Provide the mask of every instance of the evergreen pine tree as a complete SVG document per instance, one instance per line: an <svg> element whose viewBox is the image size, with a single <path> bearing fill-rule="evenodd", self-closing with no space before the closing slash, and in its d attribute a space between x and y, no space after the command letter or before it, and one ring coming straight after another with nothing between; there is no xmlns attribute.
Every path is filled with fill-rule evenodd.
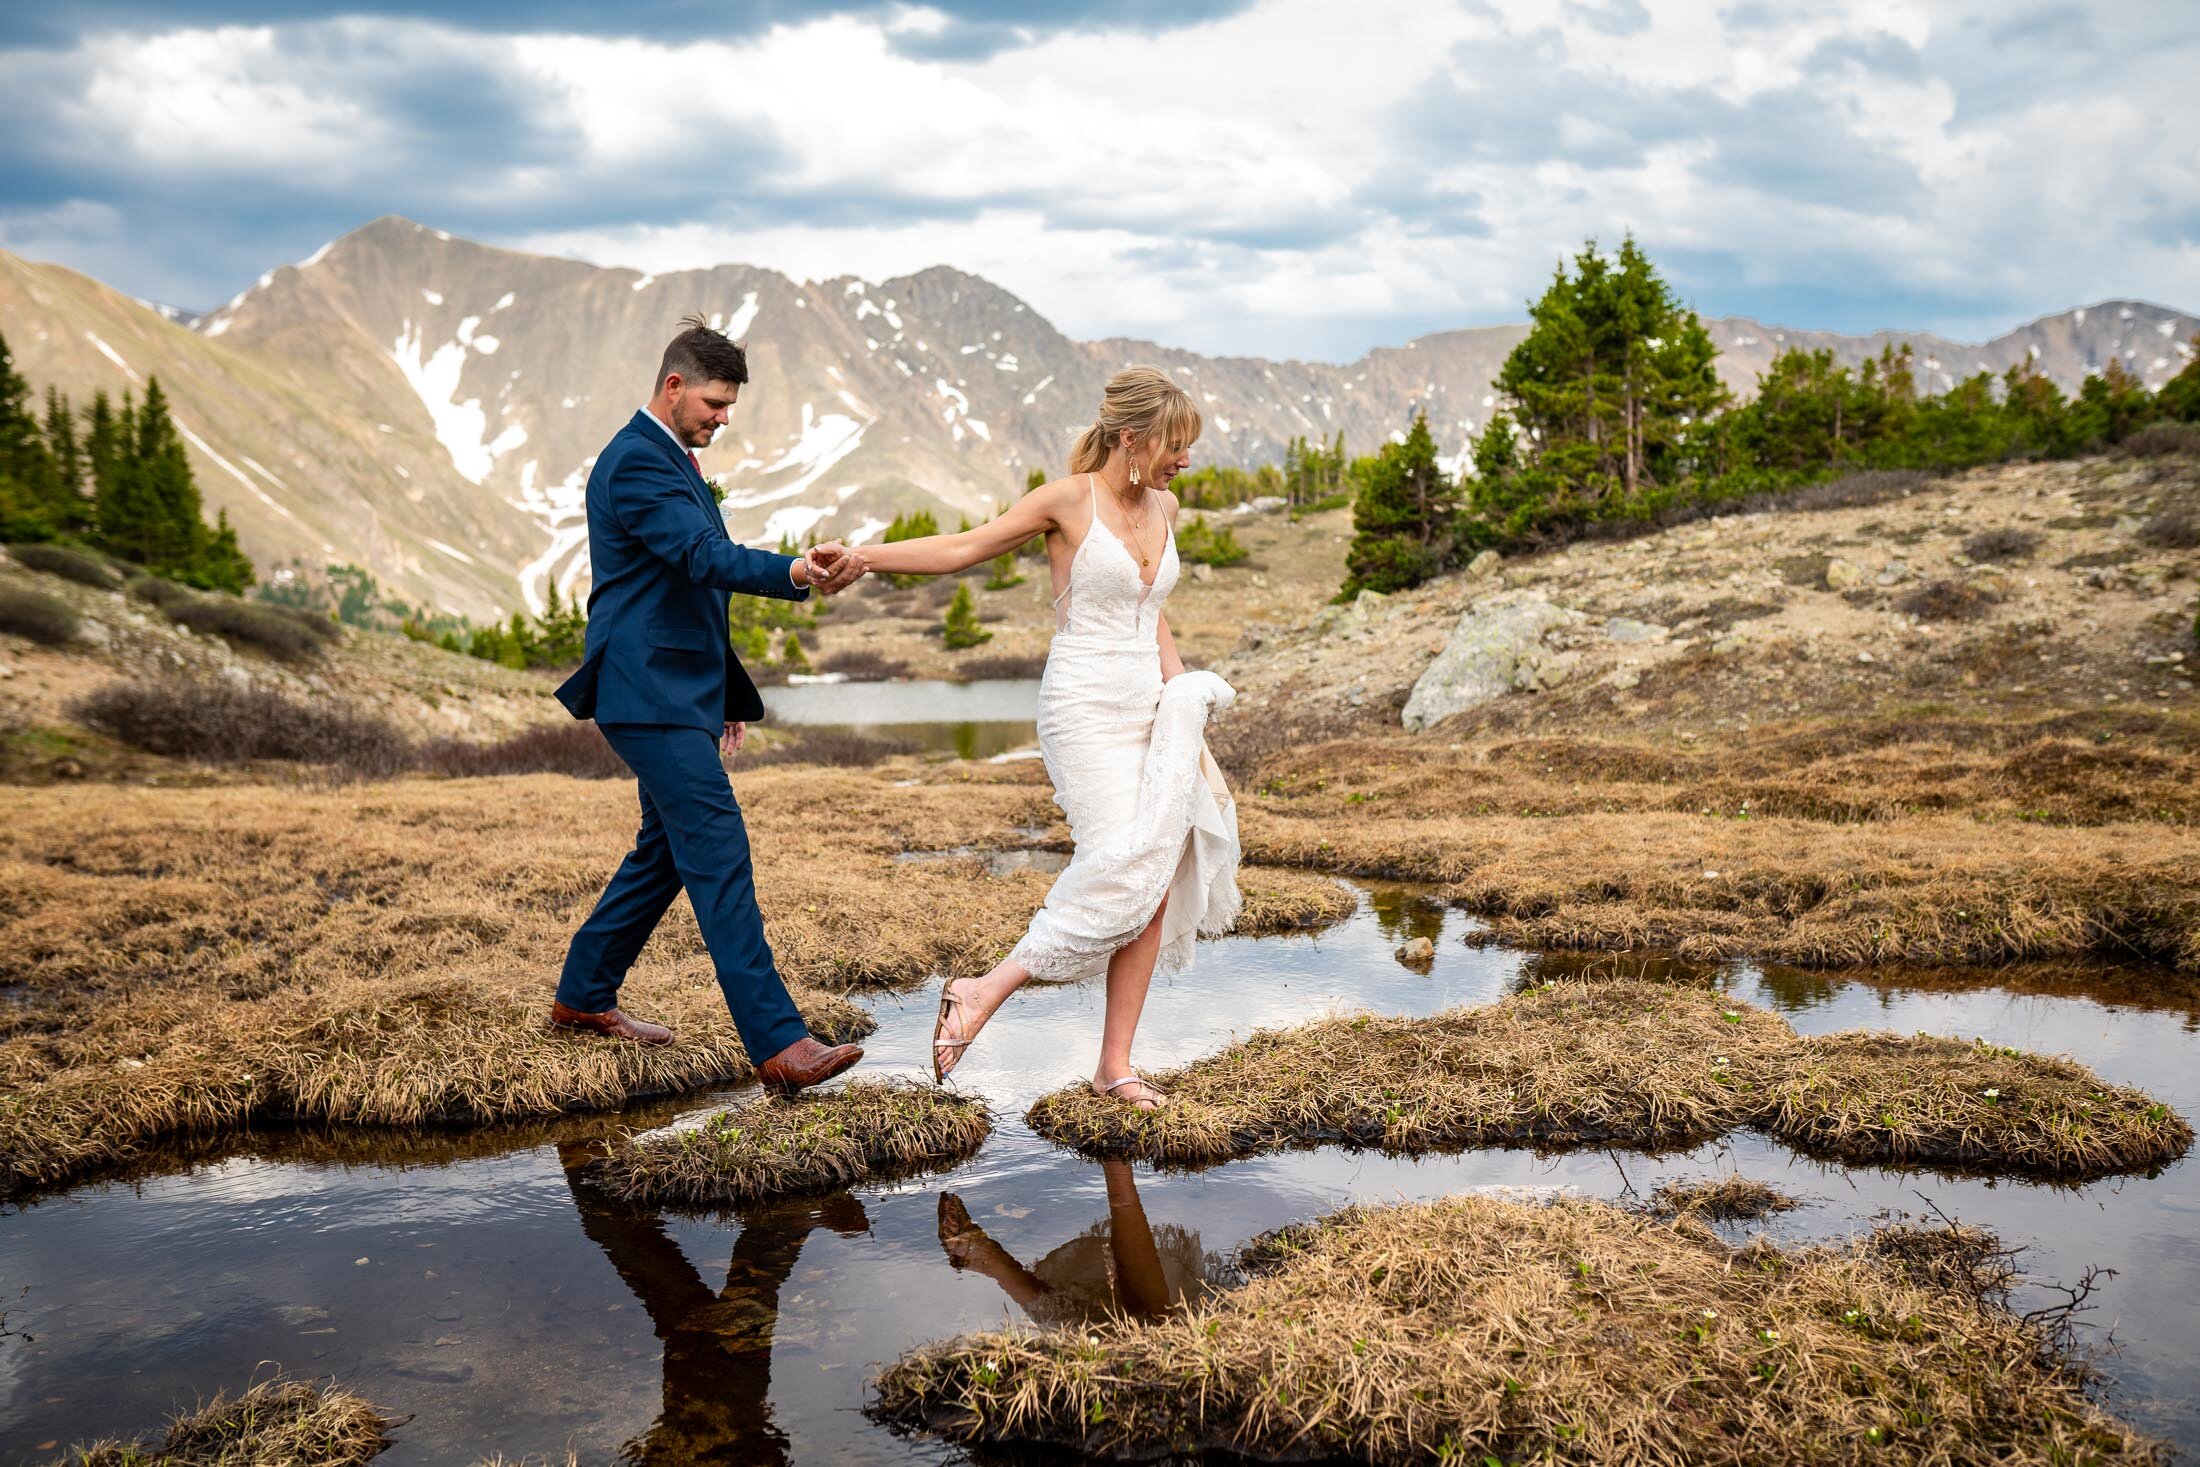
<svg viewBox="0 0 2200 1467"><path fill-rule="evenodd" d="M2182 422L2200 422L2200 335L2196 335L2191 343L2194 353L2180 372L2163 386L2157 398L2158 405L2166 416Z"/></svg>
<svg viewBox="0 0 2200 1467"><path fill-rule="evenodd" d="M67 399L56 386L48 385L43 438L55 469L62 531L80 535L91 527L91 506L87 496L87 464L82 443L76 431L74 414Z"/></svg>
<svg viewBox="0 0 2200 1467"><path fill-rule="evenodd" d="M12 540L45 540L60 531L60 481L33 406L29 384L15 369L5 340L0 338L0 537Z"/></svg>
<svg viewBox="0 0 2200 1467"><path fill-rule="evenodd" d="M256 574L252 563L240 549L235 532L224 509L218 512L218 524L211 532L201 526L201 543L196 552L194 568L196 583L204 587L241 595L255 582Z"/></svg>
<svg viewBox="0 0 2200 1467"><path fill-rule="evenodd" d="M1680 479L1695 471L1711 437L1707 422L1729 398L1714 369L1716 349L1694 312L1685 310L1630 236L1611 260L1598 254L1592 241L1576 258L1572 277L1562 263L1546 293L1531 307L1531 331L1509 356L1496 382L1527 436L1526 453L1533 466L1553 472L1573 497L1593 501Z"/></svg>
<svg viewBox="0 0 2200 1467"><path fill-rule="evenodd" d="M967 582L958 582L956 592L945 613L943 625L943 643L949 650L960 650L975 646L991 639L992 633L979 624L976 613L975 602Z"/></svg>
<svg viewBox="0 0 2200 1467"><path fill-rule="evenodd" d="M1336 599L1349 600L1364 588L1386 593L1419 585L1443 568L1450 556L1459 491L1439 465L1436 445L1422 414L1402 443L1386 444L1369 469L1354 503L1355 536L1347 555L1348 577Z"/></svg>
<svg viewBox="0 0 2200 1467"><path fill-rule="evenodd" d="M785 634L781 645L780 666L790 675L806 675L812 672L812 664L796 631L790 628Z"/></svg>
<svg viewBox="0 0 2200 1467"><path fill-rule="evenodd" d="M109 474L97 512L100 541L109 551L162 574L185 580L197 580L195 560L201 536L200 501L180 437L175 428L157 379L148 382L145 399L132 416L132 433L121 460Z"/></svg>
<svg viewBox="0 0 2200 1467"><path fill-rule="evenodd" d="M1018 549L1016 554L1029 558L1042 558L1046 555L1045 536L1041 534L1034 537ZM1034 468L1027 473L1024 492L1028 493L1045 485L1049 480L1047 472L1042 468Z"/></svg>

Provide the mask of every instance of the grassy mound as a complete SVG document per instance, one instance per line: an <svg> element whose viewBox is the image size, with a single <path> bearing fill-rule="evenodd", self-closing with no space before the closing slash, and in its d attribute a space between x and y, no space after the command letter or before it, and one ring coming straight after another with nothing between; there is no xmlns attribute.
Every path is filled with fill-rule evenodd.
<svg viewBox="0 0 2200 1467"><path fill-rule="evenodd" d="M1240 935L1259 935L1327 928L1345 920L1357 909L1356 893L1335 879L1288 868L1247 866L1238 873L1243 906L1231 932Z"/></svg>
<svg viewBox="0 0 2200 1467"><path fill-rule="evenodd" d="M1949 1165L2053 1176L2093 1176L2147 1169L2174 1160L2191 1147L2193 1130L2182 1117L2137 1089L2109 1084L2073 1060L1924 1035L1846 1033L1808 1039L1770 1094L1774 1109L1764 1128L1800 1150L1846 1160Z"/></svg>
<svg viewBox="0 0 2200 1467"><path fill-rule="evenodd" d="M991 1131L990 1117L982 1102L925 1085L903 1082L857 1082L833 1091L764 1099L716 1114L699 1127L627 1141L589 1171L589 1181L625 1201L647 1204L736 1204L789 1194L836 1189L878 1177L957 1162L973 1153Z"/></svg>
<svg viewBox="0 0 2200 1467"><path fill-rule="evenodd" d="M1155 1079L1172 1103L1146 1112L1074 1085L1037 1101L1028 1120L1041 1135L1092 1154L1183 1164L1206 1163L1283 1145L1339 1141L1407 1152L1493 1144L1681 1146L1709 1139L1748 1122L1795 1039L1782 1020L1711 993L1642 982L1557 983L1487 1007L1457 1009L1425 1019L1343 1017L1267 1032Z"/></svg>
<svg viewBox="0 0 2200 1467"><path fill-rule="evenodd" d="M1173 1103L1145 1112L1071 1085L1036 1102L1027 1117L1039 1135L1089 1154L1194 1166L1281 1146L1340 1142L1406 1152L1496 1144L1682 1146L1753 1125L1802 1150L1849 1160L1956 1166L2076 1180L2152 1168L2184 1155L2194 1135L2184 1118L2137 1090L2110 1085L2076 1062L1949 1040L1854 1033L1802 1041L1782 1019L1705 988L1619 978L1551 983L1490 1005L1417 1019L1353 1016L1266 1032L1155 1079Z"/></svg>
<svg viewBox="0 0 2200 1467"><path fill-rule="evenodd" d="M2007 1273L1990 1239L1969 1230L1922 1239L1886 1233L1850 1246L1783 1251L1761 1242L1735 1250L1694 1224L1663 1224L1601 1202L1536 1205L1469 1196L1410 1206L1350 1211L1276 1236L1247 1254L1255 1275L1245 1287L1159 1321L1115 1320L1068 1331L1014 1331L964 1337L903 1355L876 1382L875 1417L966 1443L1037 1443L1128 1460L1221 1449L1264 1460L1345 1458L1368 1463L1550 1459L1610 1463L1802 1463L1876 1456L1951 1463L2155 1462L2166 1452L2093 1405L2054 1333L2006 1307Z"/></svg>
<svg viewBox="0 0 2200 1467"><path fill-rule="evenodd" d="M1651 1195L1652 1210L1662 1216L1693 1215L1717 1221L1752 1220L1798 1207L1797 1200L1759 1180L1732 1174L1712 1180L1673 1182L1659 1188Z"/></svg>
<svg viewBox="0 0 2200 1467"><path fill-rule="evenodd" d="M217 1395L213 1401L175 1420L161 1443L131 1443L109 1440L73 1447L56 1467L263 1467L341 1467L368 1462L388 1446L387 1422L373 1406L350 1393L315 1382L277 1379L258 1384L232 1400Z"/></svg>
<svg viewBox="0 0 2200 1467"><path fill-rule="evenodd" d="M161 1036L153 1057L74 1067L15 1086L0 1109L0 1195L128 1163L165 1138L215 1133L266 1121L408 1126L487 1122L620 1107L633 1100L752 1079L753 1067L726 1018L722 997L706 982L658 993L641 1011L674 1025L678 1042L661 1047L616 1042L548 1027L549 985L489 987L447 979L381 986L337 985L323 996L288 995L251 1005L199 1008L181 1026L190 1037ZM847 1000L796 987L793 991L814 1033L831 1043L857 1038L873 1027L869 1016ZM177 1003L168 1010L176 1019L191 1011Z"/></svg>

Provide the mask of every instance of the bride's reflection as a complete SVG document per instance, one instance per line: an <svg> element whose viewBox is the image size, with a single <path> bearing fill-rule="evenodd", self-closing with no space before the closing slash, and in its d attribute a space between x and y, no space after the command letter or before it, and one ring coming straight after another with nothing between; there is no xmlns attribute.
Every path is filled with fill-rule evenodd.
<svg viewBox="0 0 2200 1467"><path fill-rule="evenodd" d="M1108 1220L1061 1244L1028 1268L988 1235L954 1193L941 1193L938 1206L938 1238L954 1268L974 1271L992 1279L1035 1322L1046 1325L1076 1323L1111 1314L1157 1315L1207 1292L1209 1280L1197 1234L1172 1224L1150 1227L1138 1195L1131 1166L1119 1159L1101 1162L1109 1208Z"/></svg>
<svg viewBox="0 0 2200 1467"><path fill-rule="evenodd" d="M811 1231L823 1226L850 1237L870 1230L862 1202L846 1192L744 1208L722 1290L711 1291L657 1216L610 1200L581 1181L581 1170L601 1153L593 1143L561 1144L558 1153L586 1235L599 1246L642 1304L663 1344L662 1408L647 1433L624 1448L624 1459L649 1463L786 1463L789 1441L772 1420L768 1401L773 1334L781 1292Z"/></svg>

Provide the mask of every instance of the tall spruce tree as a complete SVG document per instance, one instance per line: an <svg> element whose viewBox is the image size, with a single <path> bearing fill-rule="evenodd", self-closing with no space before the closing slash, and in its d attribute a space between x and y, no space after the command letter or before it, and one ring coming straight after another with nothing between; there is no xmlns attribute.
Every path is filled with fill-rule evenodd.
<svg viewBox="0 0 2200 1467"><path fill-rule="evenodd" d="M1524 447L1531 466L1553 473L1569 495L1592 501L1675 480L1692 472L1709 444L1707 421L1729 398L1713 367L1717 351L1694 312L1685 309L1630 236L1609 260L1590 242L1575 259L1572 276L1561 263L1547 292L1530 309L1532 329L1510 355L1496 382L1527 437Z"/></svg>
<svg viewBox="0 0 2200 1467"><path fill-rule="evenodd" d="M0 537L12 540L45 540L60 531L59 477L34 409L28 382L17 372L4 338L0 338Z"/></svg>
<svg viewBox="0 0 2200 1467"><path fill-rule="evenodd" d="M64 533L83 534L91 528L91 505L87 495L87 465L82 444L76 431L74 413L66 397L54 385L49 385L46 396L46 409L43 431L48 453L52 457L57 484L60 527Z"/></svg>
<svg viewBox="0 0 2200 1467"><path fill-rule="evenodd" d="M1386 593L1419 585L1443 569L1451 556L1459 490L1439 464L1437 448L1424 415L1418 416L1402 442L1389 443L1368 463L1354 505L1354 538L1347 554L1347 578L1336 599L1349 600L1364 589Z"/></svg>
<svg viewBox="0 0 2200 1467"><path fill-rule="evenodd" d="M195 580L197 555L203 534L199 494L157 378L149 381L145 398L132 414L126 404L130 441L100 488L97 516L99 540L109 551L161 574Z"/></svg>
<svg viewBox="0 0 2200 1467"><path fill-rule="evenodd" d="M2157 397L2158 404L2167 416L2182 422L2200 422L2200 335L2196 335L2191 343L2193 354L2179 373L2163 386Z"/></svg>

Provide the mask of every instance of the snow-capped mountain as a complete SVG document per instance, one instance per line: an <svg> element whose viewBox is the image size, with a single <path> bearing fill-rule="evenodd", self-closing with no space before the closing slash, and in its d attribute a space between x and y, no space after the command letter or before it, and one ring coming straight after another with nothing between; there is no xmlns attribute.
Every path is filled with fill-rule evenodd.
<svg viewBox="0 0 2200 1467"><path fill-rule="evenodd" d="M394 216L368 224L184 325L68 270L0 256L0 328L33 383L55 382L81 402L100 386L117 394L157 374L174 401L210 504L226 507L260 562L361 563L412 598L480 617L588 583L582 491L593 456L647 394L661 346L690 311L749 344L752 381L703 466L725 486L727 523L740 538L873 537L900 511L929 507L946 522L981 519L1018 494L1031 467L1061 472L1072 436L1091 420L1107 373L1134 360L1164 365L1195 395L1207 422L1195 459L1251 466L1280 459L1290 437L1336 434L1364 452L1426 412L1447 452L1461 452L1495 406L1489 383L1526 326L1439 332L1344 365L1209 357L1133 340L1072 341L1014 295L945 266L877 284L851 278L806 282L741 264L657 276L487 247ZM1771 328L1741 318L1709 322L1728 383L1742 394L1783 346L1829 347L1852 363L1897 340L1914 344L1931 387L1984 368L1995 372L2030 355L2068 389L2113 356L2153 385L2182 367L2200 319L2132 301L2052 315L1979 347L1906 332L1851 337Z"/></svg>

